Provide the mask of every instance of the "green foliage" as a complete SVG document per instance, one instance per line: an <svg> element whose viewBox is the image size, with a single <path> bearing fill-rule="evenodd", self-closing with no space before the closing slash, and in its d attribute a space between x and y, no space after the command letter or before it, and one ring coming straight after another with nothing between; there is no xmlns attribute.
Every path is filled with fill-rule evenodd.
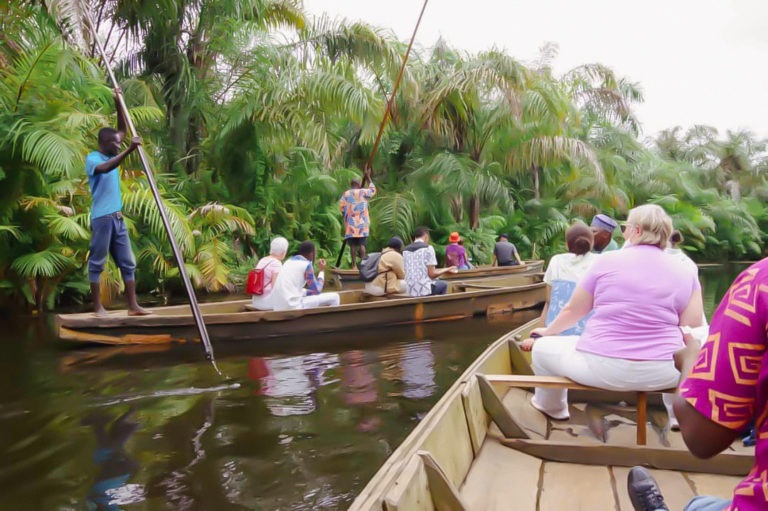
<svg viewBox="0 0 768 511"><path fill-rule="evenodd" d="M321 256L336 259L343 238L338 198L367 162L406 47L387 31L361 23L308 18L295 0L202 0L194 2L120 2L100 0L90 6L108 52L123 59L112 63L156 178L170 224L194 286L211 292L234 291L275 235L284 235L295 246L305 238L316 241ZM371 248L379 248L394 234L408 241L416 226L429 225L439 252L451 231L460 232L475 263L489 263L497 233L508 232L524 257L546 258L564 250L564 231L574 220L588 221L599 211L622 219L633 206L651 202L664 206L686 238L686 249L702 260L761 257L768 227L767 143L746 132L719 133L712 127L670 128L648 142L639 140L640 127L632 108L643 99L641 88L601 64L585 64L557 77L550 67L557 47L546 46L538 62L526 66L501 49L467 55L439 41L432 50L412 52L372 169L378 192L371 203ZM94 148L97 129L115 123L111 93L85 24L85 3L73 0L45 2L14 2L0 22L0 281L0 295L41 308L83 299L87 292L90 196L82 158ZM157 205L134 154L122 166L123 209L137 257L140 290L168 294L182 288ZM102 277L104 293L115 295L120 289L119 270L110 262Z"/></svg>

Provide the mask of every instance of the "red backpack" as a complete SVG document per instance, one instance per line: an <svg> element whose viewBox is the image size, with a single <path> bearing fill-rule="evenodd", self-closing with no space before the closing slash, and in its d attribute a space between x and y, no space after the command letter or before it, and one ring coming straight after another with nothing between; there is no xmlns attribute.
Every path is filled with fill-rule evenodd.
<svg viewBox="0 0 768 511"><path fill-rule="evenodd" d="M271 262L262 268L249 271L246 283L246 293L253 295L263 295L264 289L265 270L273 263Z"/></svg>

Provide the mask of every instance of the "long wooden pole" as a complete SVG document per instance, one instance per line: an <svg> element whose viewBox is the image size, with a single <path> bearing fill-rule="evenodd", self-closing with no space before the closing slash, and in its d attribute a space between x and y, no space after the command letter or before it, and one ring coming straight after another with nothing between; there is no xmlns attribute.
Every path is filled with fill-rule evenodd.
<svg viewBox="0 0 768 511"><path fill-rule="evenodd" d="M396 95L398 89L403 77L406 64L416 37L417 33L429 0L425 0L419 15L406 51L404 55L402 63L392 91L387 101L385 112L373 147L366 165L366 169L371 169L387 122L391 115L391 111ZM344 240L336 264L337 269L340 265L347 242L346 238ZM368 176L366 172L364 176L361 186L366 187Z"/></svg>
<svg viewBox="0 0 768 511"><path fill-rule="evenodd" d="M145 152L141 145L137 149L142 166L156 204L162 220L163 225L168 236L177 265L189 299L193 317L200 335L205 356L212 364L217 373L221 375L215 361L212 345L204 322L202 317L194 290L187 273L183 257L174 236L161 196L159 192ZM107 70L110 79L115 90L119 90L118 84L112 71L104 50L90 16L86 13L88 25L96 46ZM132 137L136 137L138 134L130 116L122 95L119 91L116 95L118 105Z"/></svg>

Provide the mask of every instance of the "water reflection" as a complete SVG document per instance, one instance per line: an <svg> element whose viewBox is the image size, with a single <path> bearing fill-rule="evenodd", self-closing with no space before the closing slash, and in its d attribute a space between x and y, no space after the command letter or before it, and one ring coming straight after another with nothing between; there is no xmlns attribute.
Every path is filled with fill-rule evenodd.
<svg viewBox="0 0 768 511"><path fill-rule="evenodd" d="M254 394L266 396L266 405L272 414L276 416L305 415L312 413L317 407L317 391L320 386L325 384L325 371L338 365L338 356L325 353L312 354L287 357L251 357L248 361L248 377L259 385Z"/></svg>
<svg viewBox="0 0 768 511"><path fill-rule="evenodd" d="M96 445L93 455L94 464L98 467L98 474L88 494L87 499L90 509L101 511L117 511L123 505L144 501L144 491L141 485L128 484L129 480L139 466L138 462L127 454L125 447L126 442L140 425L129 417L135 411L131 408L113 421L111 417L101 413L91 413L83 419L82 424L91 427L96 440Z"/></svg>
<svg viewBox="0 0 768 511"><path fill-rule="evenodd" d="M386 458L471 361L496 337L538 314L529 314L382 329L341 338L338 334L295 340L219 343L215 349L222 369L242 386L224 385L202 358L198 346L174 346L158 350L133 349L64 351L38 324L14 331L14 324L0 324L8 339L0 369L0 510L33 509L197 509L345 509ZM713 305L733 278L722 271L702 273L706 300Z"/></svg>

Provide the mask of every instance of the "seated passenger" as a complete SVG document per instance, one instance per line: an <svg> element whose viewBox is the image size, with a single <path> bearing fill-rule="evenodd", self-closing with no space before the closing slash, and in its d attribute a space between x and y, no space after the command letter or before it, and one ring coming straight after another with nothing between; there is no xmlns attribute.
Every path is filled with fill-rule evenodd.
<svg viewBox="0 0 768 511"><path fill-rule="evenodd" d="M665 250L666 253L674 257L687 268L698 275L698 267L694 261L688 256L683 251L678 245L685 240L680 230L674 229L670 237L668 246Z"/></svg>
<svg viewBox="0 0 768 511"><path fill-rule="evenodd" d="M402 239L396 236L390 239L387 246L382 252L378 265L378 274L373 281L366 283L365 292L375 296L404 293L406 289L404 265L401 253L403 245Z"/></svg>
<svg viewBox="0 0 768 511"><path fill-rule="evenodd" d="M570 299L577 285L600 256L591 252L593 243L593 234L590 228L582 223L575 223L566 230L566 245L569 252L553 256L550 261L543 280L547 285L548 296L541 316L546 326L551 324ZM578 321L576 325L564 331L559 335L579 335L583 332L586 322L590 315L588 315ZM529 342L522 345L522 349L529 350L533 343Z"/></svg>
<svg viewBox="0 0 768 511"><path fill-rule="evenodd" d="M681 271L678 263L664 253L672 228L671 218L657 205L643 205L630 211L624 235L628 242L626 248L601 255L575 289L571 299L549 326L532 330L532 334L542 336L533 343L532 364L536 375L564 376L582 384L616 391L643 390L653 391L677 387L680 375L673 362L673 354L685 346L681 326L697 327L701 323L703 307L700 284L695 274ZM531 404L554 419L568 419L567 390L537 388ZM558 336L593 309L594 313L580 336Z"/></svg>
<svg viewBox="0 0 768 511"><path fill-rule="evenodd" d="M264 257L259 260L255 269L263 269L263 294L259 295L252 295L252 307L261 310L273 310L274 307L271 301L271 294L276 279L282 268L282 261L285 257L288 249L289 243L284 237L276 237L271 241L270 248L270 255Z"/></svg>
<svg viewBox="0 0 768 511"><path fill-rule="evenodd" d="M472 267L467 259L465 248L461 244L461 238L458 232L451 232L449 236L449 244L446 248L445 252L446 262L446 266L455 266L460 270L467 270Z"/></svg>
<svg viewBox="0 0 768 511"><path fill-rule="evenodd" d="M325 306L336 306L340 304L340 295L334 292L322 293L326 263L325 259L320 259L317 264L319 272L316 278L313 268L313 263L315 256L315 244L310 241L303 241L299 247L298 253L286 261L275 282L272 291L271 300L275 310L286 310L311 308Z"/></svg>
<svg viewBox="0 0 768 511"><path fill-rule="evenodd" d="M508 234L504 233L499 236L499 239L494 248L493 255L492 266L504 266L525 265L525 262L522 261L514 244L510 243Z"/></svg>
<svg viewBox="0 0 768 511"><path fill-rule="evenodd" d="M455 273L459 270L453 266L436 270L437 262L434 248L428 244L430 237L428 228L419 226L414 233L414 242L405 248L403 254L406 281L409 295L414 296L443 295L447 292L447 283L440 280L432 280L446 273Z"/></svg>
<svg viewBox="0 0 768 511"><path fill-rule="evenodd" d="M614 219L604 214L599 214L594 216L591 224L591 228L594 235L593 251L598 254L616 250L620 248L616 241L611 237L618 224Z"/></svg>

